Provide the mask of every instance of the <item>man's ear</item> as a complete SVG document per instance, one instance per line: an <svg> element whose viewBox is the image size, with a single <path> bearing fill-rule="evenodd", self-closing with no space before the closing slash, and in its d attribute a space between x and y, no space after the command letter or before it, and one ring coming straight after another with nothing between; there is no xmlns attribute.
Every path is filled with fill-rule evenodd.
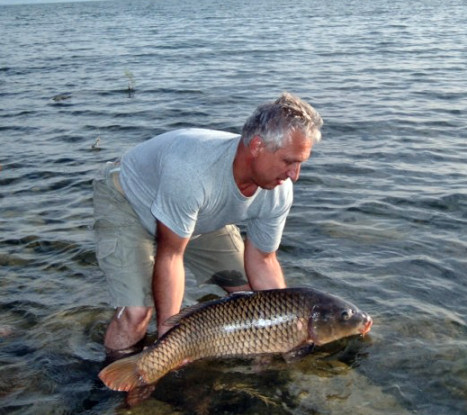
<svg viewBox="0 0 467 415"><path fill-rule="evenodd" d="M251 153L253 156L253 157L257 157L262 150L262 149L264 145L262 140L260 136L256 135L251 140L249 144L249 148Z"/></svg>

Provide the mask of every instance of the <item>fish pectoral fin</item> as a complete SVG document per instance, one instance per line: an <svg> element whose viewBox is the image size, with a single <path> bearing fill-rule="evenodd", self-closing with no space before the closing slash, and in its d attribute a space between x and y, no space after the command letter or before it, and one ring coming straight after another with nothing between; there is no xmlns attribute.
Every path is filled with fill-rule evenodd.
<svg viewBox="0 0 467 415"><path fill-rule="evenodd" d="M273 355L262 354L254 357L253 361L253 365L252 368L254 373L260 373L264 371L268 366L270 366L273 361L274 357Z"/></svg>
<svg viewBox="0 0 467 415"><path fill-rule="evenodd" d="M136 355L118 360L112 363L101 370L98 376L107 387L113 390L122 391L129 391L138 387L147 385L137 367L137 363L140 357L139 355Z"/></svg>
<svg viewBox="0 0 467 415"><path fill-rule="evenodd" d="M125 401L128 407L132 407L148 399L151 395L155 389L156 385L155 384L151 384L145 386L137 387L129 391L126 397Z"/></svg>
<svg viewBox="0 0 467 415"><path fill-rule="evenodd" d="M312 344L305 343L287 352L282 354L282 356L287 363L291 363L293 362L301 359L307 355L313 352L315 344L314 346L313 342Z"/></svg>

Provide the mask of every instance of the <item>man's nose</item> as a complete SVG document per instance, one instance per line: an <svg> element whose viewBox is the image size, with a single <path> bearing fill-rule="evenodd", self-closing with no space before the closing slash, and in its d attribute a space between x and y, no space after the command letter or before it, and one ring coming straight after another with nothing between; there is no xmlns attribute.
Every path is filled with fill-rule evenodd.
<svg viewBox="0 0 467 415"><path fill-rule="evenodd" d="M294 163L290 168L287 173L288 177L294 182L296 182L298 179L300 174L300 170L301 166L300 163Z"/></svg>

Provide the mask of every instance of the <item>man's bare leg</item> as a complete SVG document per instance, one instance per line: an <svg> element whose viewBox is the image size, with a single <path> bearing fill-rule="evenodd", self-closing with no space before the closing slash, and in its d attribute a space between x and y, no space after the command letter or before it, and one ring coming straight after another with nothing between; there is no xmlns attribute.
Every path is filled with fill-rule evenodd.
<svg viewBox="0 0 467 415"><path fill-rule="evenodd" d="M107 353L116 353L121 352L123 355L127 350L130 354L133 347L145 337L147 330L153 311L153 307L118 307L107 329L105 336L104 343Z"/></svg>

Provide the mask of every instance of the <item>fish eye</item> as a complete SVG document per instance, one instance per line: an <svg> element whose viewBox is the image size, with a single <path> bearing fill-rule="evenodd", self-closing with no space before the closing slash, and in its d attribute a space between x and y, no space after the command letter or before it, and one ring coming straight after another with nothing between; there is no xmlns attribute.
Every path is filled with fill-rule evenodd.
<svg viewBox="0 0 467 415"><path fill-rule="evenodd" d="M350 309L343 311L341 314L341 318L344 320L348 320L352 317L353 313L353 310L351 309Z"/></svg>

